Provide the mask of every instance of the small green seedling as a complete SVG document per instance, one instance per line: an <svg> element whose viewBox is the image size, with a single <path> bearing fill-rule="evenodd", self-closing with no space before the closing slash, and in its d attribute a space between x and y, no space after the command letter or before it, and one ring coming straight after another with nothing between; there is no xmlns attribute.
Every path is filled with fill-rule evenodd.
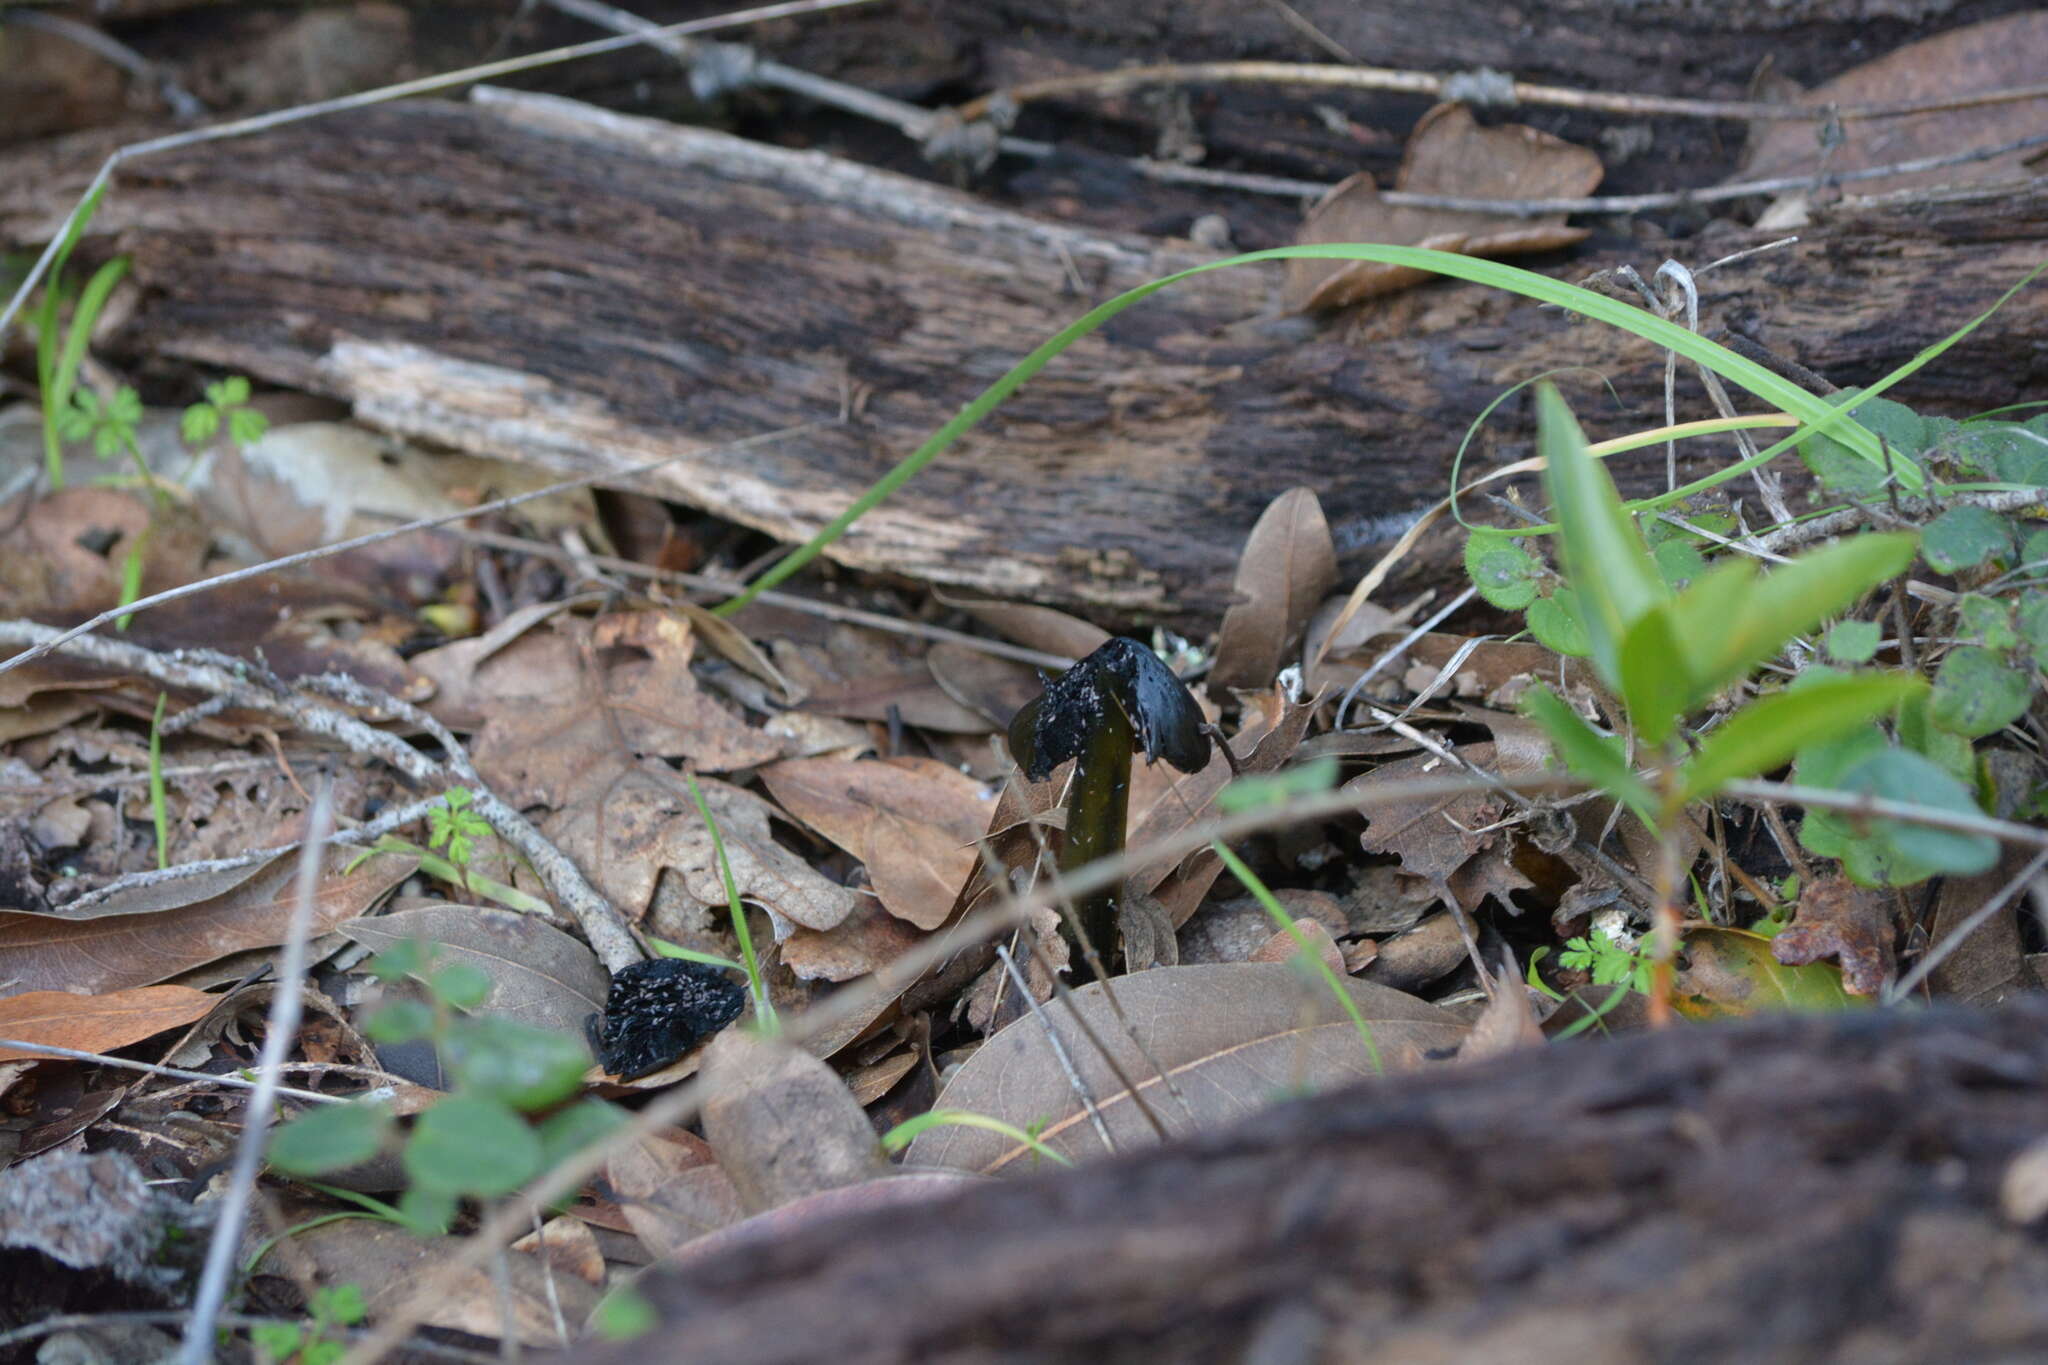
<svg viewBox="0 0 2048 1365"><path fill-rule="evenodd" d="M334 1327L351 1328L362 1324L367 1316L367 1305L361 1288L353 1283L315 1289L308 1299L306 1323L270 1322L256 1324L249 1329L251 1344L268 1360L281 1365L335 1365L346 1353L346 1343L329 1335Z"/></svg>

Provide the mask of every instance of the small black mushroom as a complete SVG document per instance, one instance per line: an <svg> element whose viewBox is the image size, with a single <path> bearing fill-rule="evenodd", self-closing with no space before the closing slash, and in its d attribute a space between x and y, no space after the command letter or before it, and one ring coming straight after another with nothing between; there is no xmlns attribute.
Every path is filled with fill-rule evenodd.
<svg viewBox="0 0 2048 1365"><path fill-rule="evenodd" d="M614 974L601 1022L594 1030L594 1042L600 1063L614 1075L630 1080L668 1065L701 1041L740 1017L748 994L727 972L712 966L678 959L659 958L628 965Z"/></svg>
<svg viewBox="0 0 2048 1365"><path fill-rule="evenodd" d="M1042 695L1018 711L1009 728L1010 749L1030 781L1043 781L1065 760L1077 761L1069 789L1066 826L1058 864L1064 872L1121 852L1124 846L1134 743L1151 762L1164 759L1182 772L1195 773L1209 761L1210 741L1202 712L1184 684L1144 644L1116 636L1045 686ZM1083 933L1110 969L1119 955L1118 913L1122 897L1120 884L1078 899L1074 908Z"/></svg>

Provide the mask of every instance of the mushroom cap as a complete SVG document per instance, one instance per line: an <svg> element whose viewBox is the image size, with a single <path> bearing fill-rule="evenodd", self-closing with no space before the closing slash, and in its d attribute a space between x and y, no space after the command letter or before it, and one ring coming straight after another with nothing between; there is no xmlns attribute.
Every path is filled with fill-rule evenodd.
<svg viewBox="0 0 2048 1365"><path fill-rule="evenodd" d="M1115 636L1046 685L1042 695L1021 709L1011 723L1009 735L1012 752L1031 781L1043 781L1060 763L1083 754L1096 730L1115 715L1127 718L1148 761L1163 759L1186 774L1201 770L1210 757L1210 741L1199 705L1179 678L1139 641Z"/></svg>

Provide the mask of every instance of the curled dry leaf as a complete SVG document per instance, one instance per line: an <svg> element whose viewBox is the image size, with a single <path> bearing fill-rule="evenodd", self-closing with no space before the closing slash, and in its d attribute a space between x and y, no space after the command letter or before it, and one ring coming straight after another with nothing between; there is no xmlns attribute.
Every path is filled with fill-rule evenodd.
<svg viewBox="0 0 2048 1365"><path fill-rule="evenodd" d="M13 983L0 991L75 990L102 992L150 984L232 953L279 944L290 918L296 858L269 863L260 874L218 896L165 913L113 916L79 922L58 920L46 915L0 912L0 956ZM315 896L311 932L315 936L331 932L342 922L362 914L415 869L417 859L391 854L362 855L353 849L330 849Z"/></svg>
<svg viewBox="0 0 2048 1365"><path fill-rule="evenodd" d="M1084 658L1108 640L1110 632L1063 611L1038 605L953 595L938 589L935 595L943 604L961 609L1017 644L1073 660Z"/></svg>
<svg viewBox="0 0 2048 1365"><path fill-rule="evenodd" d="M845 1083L825 1062L793 1046L730 1030L711 1042L704 1076L711 1094L703 1109L704 1133L720 1166L728 1173L746 1211L759 1213L829 1189L856 1184L889 1171L871 1122Z"/></svg>
<svg viewBox="0 0 2048 1365"><path fill-rule="evenodd" d="M1771 938L1771 954L1781 963L1795 967L1834 957L1841 967L1843 988L1851 995L1875 995L1883 986L1893 967L1890 920L1886 897L1881 891L1859 887L1841 876L1817 880L1802 892L1793 923Z"/></svg>
<svg viewBox="0 0 2048 1365"><path fill-rule="evenodd" d="M996 798L977 781L934 759L904 757L884 760L792 759L763 768L760 775L772 795L791 815L863 862L881 905L894 916L927 931L940 926L950 914L956 896L978 862L976 843L995 807Z"/></svg>
<svg viewBox="0 0 2048 1365"><path fill-rule="evenodd" d="M1598 186L1604 171L1596 153L1525 125L1481 126L1464 104L1440 104L1423 116L1412 133L1394 187L1405 192L1476 198L1544 198L1585 196ZM1299 244L1365 242L1417 245L1478 256L1496 257L1555 249L1584 240L1587 230L1565 226L1565 215L1519 218L1488 213L1387 206L1369 174L1360 173L1338 184L1311 210L1296 239ZM1284 297L1289 308L1326 311L1400 290L1434 277L1425 272L1361 261L1290 260Z"/></svg>
<svg viewBox="0 0 2048 1365"><path fill-rule="evenodd" d="M1167 967L1115 979L1117 1000L1146 1049L1134 1045L1094 982L1075 991L1072 998L1171 1135L1210 1127L1265 1107L1279 1098L1373 1074L1370 1056L1350 1019L1321 983L1279 963ZM1102 1155L1102 1142L1045 1036L1046 1022L1026 1016L991 1038L956 1072L934 1107L982 1113L1038 1133L1044 1144L1074 1159ZM1345 983L1370 1026L1381 1057L1389 1070L1412 1069L1429 1054L1457 1046L1466 1027L1426 1001L1370 983L1352 980ZM1061 1006L1046 1012L1119 1148L1151 1145L1156 1135L1112 1070ZM906 1159L913 1166L948 1166L985 1173L1016 1173L1033 1169L1032 1150L994 1132L949 1125L928 1130L913 1142ZM1171 1075L1172 1091L1147 1060L1148 1051Z"/></svg>
<svg viewBox="0 0 2048 1365"><path fill-rule="evenodd" d="M657 1258L666 1258L694 1239L740 1220L746 1212L730 1176L714 1162L706 1145L654 1135L626 1146L609 1159L606 1178L631 1229Z"/></svg>
<svg viewBox="0 0 2048 1365"><path fill-rule="evenodd" d="M1236 600L1224 616L1209 683L1212 688L1258 688L1271 686L1317 607L1336 580L1337 570L1334 542L1319 500L1312 489L1299 486L1280 495L1265 509L1248 537L1232 587Z"/></svg>
<svg viewBox="0 0 2048 1365"><path fill-rule="evenodd" d="M1294 920L1294 929L1308 942L1308 950L1320 957L1324 963L1341 976L1348 973L1344 956L1328 928L1317 920L1305 917ZM1248 960L1253 962L1288 963L1300 956L1303 951L1294 934L1286 931L1276 931L1255 949Z"/></svg>
<svg viewBox="0 0 2048 1365"><path fill-rule="evenodd" d="M111 1052L204 1017L219 1000L219 996L178 986L150 986L95 995L77 995L61 991L34 991L0 999L0 1037L97 1053ZM0 1048L0 1062L28 1059L38 1055L31 1051Z"/></svg>

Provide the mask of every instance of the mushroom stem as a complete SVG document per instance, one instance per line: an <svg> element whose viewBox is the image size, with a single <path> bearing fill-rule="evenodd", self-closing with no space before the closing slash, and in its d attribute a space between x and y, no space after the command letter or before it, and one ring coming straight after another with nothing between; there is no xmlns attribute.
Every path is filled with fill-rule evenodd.
<svg viewBox="0 0 2048 1365"><path fill-rule="evenodd" d="M1077 758L1067 797L1067 819L1059 860L1060 871L1067 872L1122 852L1125 846L1134 730L1121 705L1111 701ZM1076 924L1083 941L1075 945L1084 956L1091 948L1101 959L1103 974L1113 974L1122 951L1118 914L1123 897L1120 883L1083 896L1074 902Z"/></svg>

